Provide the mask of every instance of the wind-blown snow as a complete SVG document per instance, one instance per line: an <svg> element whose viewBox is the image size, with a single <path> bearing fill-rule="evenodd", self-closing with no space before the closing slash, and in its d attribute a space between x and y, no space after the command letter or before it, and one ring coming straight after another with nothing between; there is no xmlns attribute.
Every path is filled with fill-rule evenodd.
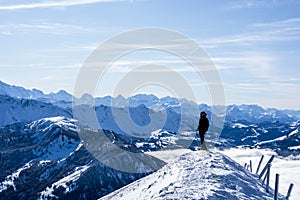
<svg viewBox="0 0 300 200"><path fill-rule="evenodd" d="M158 171L148 176L134 182L100 199L102 200L109 199L124 199L128 200L133 199L248 199L273 199L271 194L266 193L256 177L229 158L217 152L198 151L196 152L190 152L181 156L172 163L168 164Z"/></svg>

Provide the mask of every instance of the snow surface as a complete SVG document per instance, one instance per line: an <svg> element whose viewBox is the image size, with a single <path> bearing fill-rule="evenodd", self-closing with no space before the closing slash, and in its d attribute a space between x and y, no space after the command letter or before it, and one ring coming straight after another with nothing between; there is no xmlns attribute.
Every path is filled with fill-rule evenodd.
<svg viewBox="0 0 300 200"><path fill-rule="evenodd" d="M10 175L9 174L1 184L0 182L0 192L1 192L5 190L10 186L12 186L16 191L16 188L14 182L15 180L19 178L19 176L22 171L27 169L31 167L31 163L30 162L26 164L15 172Z"/></svg>
<svg viewBox="0 0 300 200"><path fill-rule="evenodd" d="M67 158L68 156L73 154L74 153L74 149L77 149L79 145L78 142L77 142L66 137L68 139L64 139L63 140L64 136L62 135L57 138L49 143L47 146L47 148L43 147L39 148L37 151L33 151L33 154L40 157L39 158L39 159L46 160L63 160Z"/></svg>
<svg viewBox="0 0 300 200"><path fill-rule="evenodd" d="M234 123L233 125L232 123L232 128L246 128L250 126L246 125L245 125L241 123Z"/></svg>
<svg viewBox="0 0 300 200"><path fill-rule="evenodd" d="M32 122L28 125L28 129L36 131L32 136L37 142L42 143L48 142L47 147L43 146L34 150L33 153L34 155L39 156L39 160L62 160L66 158L71 154L78 150L82 145L80 142L73 138L63 135L65 134L60 134L63 130L67 130L70 134L70 131L77 132L77 127L75 124L76 120L67 118L62 116L56 116L58 117L45 118Z"/></svg>
<svg viewBox="0 0 300 200"><path fill-rule="evenodd" d="M300 149L300 144L299 146L295 146L287 148L290 150L296 150Z"/></svg>
<svg viewBox="0 0 300 200"><path fill-rule="evenodd" d="M68 130L74 131L75 132L77 131L77 127L75 124L76 120L68 118L64 116L57 116L55 117L43 118L39 120L34 121L29 125L30 129L44 129L43 131L45 132L53 126L56 125L61 128Z"/></svg>
<svg viewBox="0 0 300 200"><path fill-rule="evenodd" d="M76 188L77 186L72 184L72 182L74 182L80 178L81 174L87 170L90 166L82 166L76 168L74 173L71 174L56 182L51 185L51 187L47 187L44 191L40 192L40 197L39 199L49 198L50 197L54 197L58 198L53 194L54 188L58 188L61 187L65 188L66 193L67 192L70 192Z"/></svg>
<svg viewBox="0 0 300 200"><path fill-rule="evenodd" d="M252 159L253 167L253 172L256 172L257 166L262 155L265 155L259 173L272 155L276 156L272 163L270 180L270 184L274 189L275 179L275 175L276 173L280 174L279 192L286 195L290 183L293 183L294 185L290 198L290 200L298 200L298 197L300 197L300 156L296 157L290 156L292 157L284 158L277 156L276 152L271 150L261 149L257 149L231 148L220 152L228 156L243 166L245 163L249 163ZM147 154L151 155L160 159L168 163L170 163L177 159L179 156L187 152L191 151L187 149L178 149L176 150L167 150L163 151L147 152ZM300 146L295 147L290 148L300 148Z"/></svg>
<svg viewBox="0 0 300 200"><path fill-rule="evenodd" d="M153 156L162 160L167 163L170 163L176 160L179 156L189 152L191 152L191 150L187 149L175 149L173 150L166 150L160 151L144 152L147 154Z"/></svg>
<svg viewBox="0 0 300 200"><path fill-rule="evenodd" d="M273 140L269 140L257 143L257 145L260 145L274 142L279 141L283 141L281 140L287 139L287 138L299 133L299 130L297 129L293 131L287 135L282 136L274 139Z"/></svg>
<svg viewBox="0 0 300 200"><path fill-rule="evenodd" d="M252 160L254 172L256 172L257 167L260 159L262 155L264 155L264 159L259 172L260 172L267 162L272 155L275 155L271 168L270 184L274 189L275 183L275 174L277 173L280 175L279 190L280 193L286 195L289 187L290 183L293 183L294 185L290 198L290 200L298 200L300 196L300 157L294 157L286 158L278 157L276 153L271 150L261 149L251 149L235 148L225 150L221 152L230 157L234 160L243 166L245 163L249 163L251 159Z"/></svg>
<svg viewBox="0 0 300 200"><path fill-rule="evenodd" d="M110 199L185 199L259 199L273 199L272 195L267 193L258 180L257 176L252 175L249 171L245 170L242 166L236 163L228 157L216 152L202 151L197 151L193 152L189 152L181 156L173 162L170 163L151 175L138 180L106 196L101 198L101 200Z"/></svg>

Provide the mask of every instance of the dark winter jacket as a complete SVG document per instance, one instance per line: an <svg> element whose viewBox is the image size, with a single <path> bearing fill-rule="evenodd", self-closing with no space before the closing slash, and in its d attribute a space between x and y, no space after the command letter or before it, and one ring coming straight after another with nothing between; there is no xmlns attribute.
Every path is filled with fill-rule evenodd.
<svg viewBox="0 0 300 200"><path fill-rule="evenodd" d="M205 117L207 116L201 116L199 120L198 128L199 132L206 132L208 130L209 126L209 120Z"/></svg>

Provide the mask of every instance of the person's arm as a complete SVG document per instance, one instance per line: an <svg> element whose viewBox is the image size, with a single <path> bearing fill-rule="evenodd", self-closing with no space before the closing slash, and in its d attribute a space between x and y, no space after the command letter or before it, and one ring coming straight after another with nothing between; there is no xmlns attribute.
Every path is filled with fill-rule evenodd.
<svg viewBox="0 0 300 200"><path fill-rule="evenodd" d="M209 126L209 121L206 117L205 119L204 122L203 126L204 124L203 128L204 126L205 132L208 130Z"/></svg>
<svg viewBox="0 0 300 200"><path fill-rule="evenodd" d="M196 130L197 131L201 130L200 129L200 118L199 121L198 126Z"/></svg>

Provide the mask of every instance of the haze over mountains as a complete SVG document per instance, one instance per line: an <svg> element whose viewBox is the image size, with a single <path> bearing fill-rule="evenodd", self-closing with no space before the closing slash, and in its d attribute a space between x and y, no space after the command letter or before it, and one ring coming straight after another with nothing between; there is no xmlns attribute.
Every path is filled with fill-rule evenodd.
<svg viewBox="0 0 300 200"><path fill-rule="evenodd" d="M255 105L231 105L226 107L226 114L224 127L219 127L215 126L216 121L223 116L214 116L212 107L205 104L198 105L194 102L183 99L177 99L172 97L158 98L153 95L149 95L139 94L127 99L121 96L114 98L109 96L95 99L86 94L80 99L76 99L76 106L83 110L87 110L90 105L94 105L98 123L102 129L113 131L120 134L125 134L150 137L150 133L159 129L163 131L168 131L176 133L193 132L198 122L198 114L200 110L205 110L210 118L211 122L210 133L207 137L219 137L227 139L225 140L214 141L219 145L236 146L242 145L251 146L268 146L269 142L263 142L276 140L272 143L281 143L275 138L281 138L284 140L287 145L279 145L286 150L289 147L297 145L297 138L293 138L296 134L289 134L298 129L300 118L300 111L288 110L280 110L273 108L265 108ZM0 81L0 126L7 125L17 122L29 122L43 118L61 116L69 118L73 118L72 102L73 96L63 91L56 93L45 94L41 91L35 89L31 90L16 86L9 85ZM137 125L139 133L128 125L128 121L124 120L130 116L131 123ZM160 121L164 121L164 125L159 125ZM288 135L292 136L283 138L281 137Z"/></svg>
<svg viewBox="0 0 300 200"><path fill-rule="evenodd" d="M210 130L207 138L213 139L213 144L221 147L244 146L255 147L274 148L278 153L286 155L298 153L299 149L298 134L294 134L299 130L300 111L290 110L280 110L273 108L265 108L255 105L231 105L226 107L226 114L224 126L222 127L215 126L216 121L223 117L214 115L212 107L205 104L198 105L194 102L183 99L177 99L172 97L158 98L153 95L149 95L139 94L127 99L121 96L115 98L108 96L94 99L89 95L85 94L81 99L76 99L76 106L83 110L87 110L91 104L93 105L101 129L110 130L120 134L127 134L140 137L148 137L158 129L162 131L167 131L179 134L187 132L194 132L196 126L198 121L198 111L205 110L210 118L211 122ZM0 81L0 126L12 124L16 122L29 122L43 118L61 116L69 118L73 118L72 102L73 96L63 91L56 93L45 94L37 89L30 90L17 86L12 86ZM125 119L130 115L131 122L137 126L133 129ZM163 125L159 124L163 120Z"/></svg>

